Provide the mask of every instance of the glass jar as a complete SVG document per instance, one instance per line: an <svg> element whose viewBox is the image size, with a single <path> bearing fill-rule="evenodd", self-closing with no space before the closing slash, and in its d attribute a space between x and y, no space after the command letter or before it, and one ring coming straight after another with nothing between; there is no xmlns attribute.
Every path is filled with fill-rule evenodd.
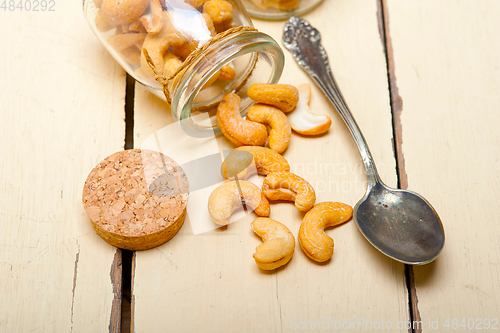
<svg viewBox="0 0 500 333"><path fill-rule="evenodd" d="M170 103L173 117L189 135L201 137L218 133L216 114L217 105L227 92L236 92L242 99L240 110L243 116L252 102L245 93L252 83L276 83L280 78L284 64L283 51L274 39L268 35L255 30L246 10L239 0L83 0L83 8L86 18L96 35L109 52L128 73L157 96Z"/></svg>
<svg viewBox="0 0 500 333"><path fill-rule="evenodd" d="M244 5L251 16L256 18L272 20L282 20L293 16L297 16L305 13L311 10L321 3L324 0L242 0Z"/></svg>

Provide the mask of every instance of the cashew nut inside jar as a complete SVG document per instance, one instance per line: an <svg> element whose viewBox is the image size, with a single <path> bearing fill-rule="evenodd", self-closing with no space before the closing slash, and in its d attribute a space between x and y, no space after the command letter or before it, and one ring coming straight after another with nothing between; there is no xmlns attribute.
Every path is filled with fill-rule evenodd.
<svg viewBox="0 0 500 333"><path fill-rule="evenodd" d="M251 16L257 18L271 20L282 20L294 16L298 16L310 11L320 4L324 0L241 0Z"/></svg>
<svg viewBox="0 0 500 333"><path fill-rule="evenodd" d="M272 37L253 28L252 22L240 0L83 0L84 13L93 31L115 60L133 77L157 96L171 104L171 108L174 119L181 122L181 126L188 135L199 137L213 135L213 131L218 132L216 116L217 106L227 92L236 92L242 99L240 111L244 114L252 102L245 93L251 84L265 82L274 83L280 79L284 64L284 57L282 49Z"/></svg>

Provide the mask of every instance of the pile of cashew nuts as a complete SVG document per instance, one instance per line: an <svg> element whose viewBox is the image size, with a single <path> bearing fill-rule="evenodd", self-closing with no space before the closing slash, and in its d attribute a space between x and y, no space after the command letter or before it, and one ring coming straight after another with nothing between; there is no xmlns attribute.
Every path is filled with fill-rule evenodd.
<svg viewBox="0 0 500 333"><path fill-rule="evenodd" d="M253 84L247 91L248 96L257 103L248 109L245 120L240 113L240 97L233 93L228 93L219 104L217 111L217 119L223 135L238 147L227 156L221 167L221 173L226 181L212 192L208 201L208 210L213 221L219 225L227 225L233 212L245 205L260 217L252 221L252 229L264 241L257 248L253 256L257 265L264 270L273 270L288 263L293 255L295 247L295 239L291 231L283 224L270 218L270 201L291 201L301 212L306 212L298 232L298 241L304 253L311 259L317 262L327 262L333 255L334 241L323 231L328 227L336 226L351 220L353 208L346 204L335 202L316 203L315 189L306 180L290 171L290 165L281 154L287 149L290 143L292 129L302 135L318 135L326 132L332 123L329 117L312 114L308 106L312 88L307 83L298 87L280 84ZM255 173L265 176L262 188L246 180ZM246 167L250 165L255 165L254 170ZM267 143L269 148L263 146Z"/></svg>
<svg viewBox="0 0 500 333"><path fill-rule="evenodd" d="M222 0L93 0L97 10L95 18L95 23L98 30L103 33L115 29L115 34L107 39L107 43L117 51L124 60L136 69L136 75L154 78L154 74L146 59L142 48L146 49L158 74L170 78L175 74L189 54L217 34L232 27L233 21L233 6L230 1ZM216 79L227 80L233 80L237 73L232 65L225 65L213 78L212 84Z"/></svg>

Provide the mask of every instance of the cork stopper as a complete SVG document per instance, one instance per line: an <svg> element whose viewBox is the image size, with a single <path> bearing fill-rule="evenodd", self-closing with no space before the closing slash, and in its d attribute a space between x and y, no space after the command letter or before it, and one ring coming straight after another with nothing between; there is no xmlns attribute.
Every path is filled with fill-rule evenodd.
<svg viewBox="0 0 500 333"><path fill-rule="evenodd" d="M133 149L118 152L101 161L90 173L84 185L82 200L85 209L95 229L100 236L109 243L117 247L130 250L140 250L149 249L160 245L171 239L179 230L184 222L189 192L189 186L187 178L183 170L175 161L159 152L148 150Z"/></svg>

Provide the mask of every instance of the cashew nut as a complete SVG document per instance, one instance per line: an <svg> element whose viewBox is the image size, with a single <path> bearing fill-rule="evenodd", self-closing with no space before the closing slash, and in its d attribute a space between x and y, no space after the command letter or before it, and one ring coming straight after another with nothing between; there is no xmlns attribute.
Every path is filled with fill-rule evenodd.
<svg viewBox="0 0 500 333"><path fill-rule="evenodd" d="M210 216L215 223L221 225L226 225L230 222L230 218L233 212L244 204L249 208L253 209L258 216L264 216L266 217L270 215L270 209L269 202L262 193L259 187L252 183L245 181L233 181L229 181L216 188L211 194L208 201L208 208Z"/></svg>
<svg viewBox="0 0 500 333"><path fill-rule="evenodd" d="M266 9L270 7L282 10L290 10L294 9L300 4L300 0L252 0L252 2L261 8Z"/></svg>
<svg viewBox="0 0 500 333"><path fill-rule="evenodd" d="M173 45L172 48L172 52L184 59L188 57L192 52L198 48L199 42L191 37L189 36L190 37L186 37L185 42L177 45Z"/></svg>
<svg viewBox="0 0 500 333"><path fill-rule="evenodd" d="M258 246L253 256L257 265L264 270L273 270L284 265L292 258L295 247L295 240L293 235L287 227L279 222L269 218L257 218L251 224L253 231L262 239L263 243Z"/></svg>
<svg viewBox="0 0 500 333"><path fill-rule="evenodd" d="M328 131L332 123L330 118L325 115L318 115L314 114L310 111L309 104L311 93L311 86L308 84L302 84L297 87L299 94L299 100L294 111L288 114L288 119L291 126L294 131L303 135L318 135Z"/></svg>
<svg viewBox="0 0 500 333"><path fill-rule="evenodd" d="M349 205L337 202L324 202L316 205L309 211L305 215L301 224L298 237L299 243L305 254L311 259L318 262L323 262L328 260L332 257L334 248L334 240L323 232L325 228L339 225L350 220L353 213L353 208Z"/></svg>
<svg viewBox="0 0 500 333"><path fill-rule="evenodd" d="M263 146L267 140L267 130L265 125L247 120L243 119L239 111L241 100L239 96L233 93L228 93L222 100L218 106L217 111L217 120L220 128L225 137L235 144L239 146L247 145L252 146Z"/></svg>
<svg viewBox="0 0 500 333"><path fill-rule="evenodd" d="M148 6L150 1L148 0L103 0L100 7L102 13L105 19L110 23L114 25L119 25L131 23L138 19L144 12Z"/></svg>
<svg viewBox="0 0 500 333"><path fill-rule="evenodd" d="M159 73L161 73L165 65L165 56L167 53L170 46L174 47L184 44L187 38L179 31L176 28L172 22L167 11L163 11L163 25L161 30L156 34L148 34L144 42L143 46L147 51L154 65ZM144 52L141 53L141 67L145 75L149 77L154 77L154 74L145 58Z"/></svg>
<svg viewBox="0 0 500 333"><path fill-rule="evenodd" d="M143 14L140 18L140 21L143 25L147 32L151 34L155 34L159 32L162 28L163 24L163 10L159 0L151 0L150 4L147 10Z"/></svg>
<svg viewBox="0 0 500 333"><path fill-rule="evenodd" d="M208 14L211 18L214 24L219 24L223 22L231 20L233 11L232 5L228 2L223 0L210 0L205 2L203 6L203 11Z"/></svg>
<svg viewBox="0 0 500 333"><path fill-rule="evenodd" d="M292 111L295 107L299 99L298 91L296 87L290 85L278 84L254 84L249 87L247 93L248 97L257 102L274 106L278 108L282 111L286 113Z"/></svg>
<svg viewBox="0 0 500 333"><path fill-rule="evenodd" d="M267 175L272 172L285 171L289 171L290 169L289 163L287 161L284 157L273 150L268 148L255 146L244 146L236 148L236 151L245 151L251 153L253 157L258 173L263 175Z"/></svg>
<svg viewBox="0 0 500 333"><path fill-rule="evenodd" d="M165 62L163 70L163 74L166 78L170 78L171 77L175 74L182 64L182 63L181 59L172 53L167 51L164 57L164 62Z"/></svg>
<svg viewBox="0 0 500 333"><path fill-rule="evenodd" d="M315 192L312 186L304 179L292 173L284 171L274 172L267 175L262 186L262 190L267 199L271 201L283 200L288 201L294 201L295 206L301 211L308 211L313 207L316 199ZM289 190L288 192L281 189Z"/></svg>
<svg viewBox="0 0 500 333"><path fill-rule="evenodd" d="M220 76L219 79L226 80L233 80L236 76L236 72L233 64L231 63L229 63L221 68L220 72Z"/></svg>
<svg viewBox="0 0 500 333"><path fill-rule="evenodd" d="M285 114L278 109L272 106L261 104L256 104L249 108L246 115L247 119L267 125L272 128L269 133L269 147L279 153L285 152L289 144L291 136L291 127Z"/></svg>

